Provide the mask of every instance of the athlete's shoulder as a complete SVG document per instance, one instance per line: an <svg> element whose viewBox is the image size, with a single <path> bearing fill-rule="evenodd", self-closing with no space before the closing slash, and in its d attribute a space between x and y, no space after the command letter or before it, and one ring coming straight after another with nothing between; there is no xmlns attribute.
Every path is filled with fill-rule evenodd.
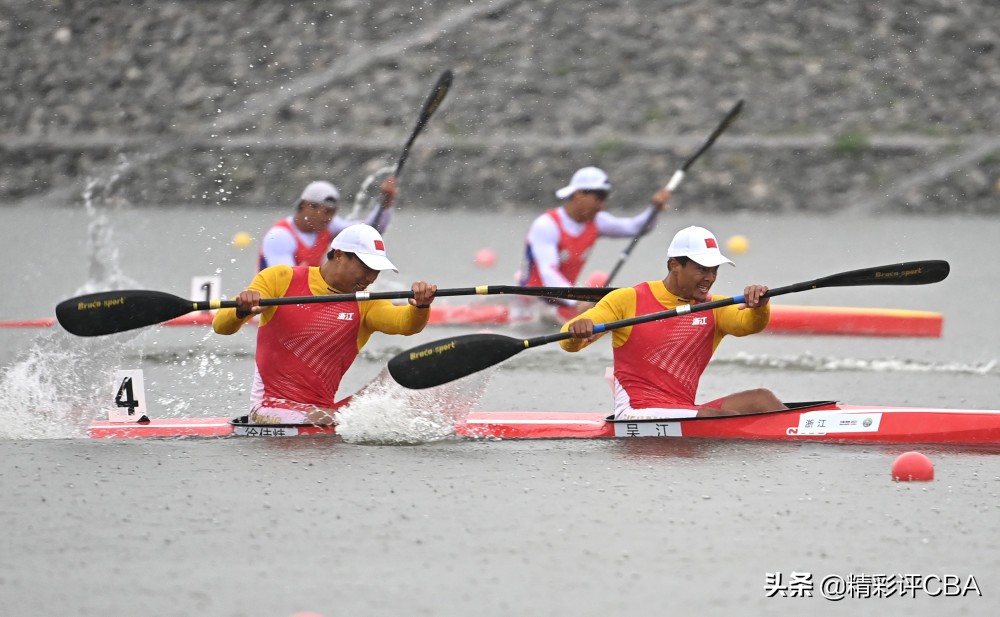
<svg viewBox="0 0 1000 617"><path fill-rule="evenodd" d="M534 236L549 237L554 234L558 236L559 230L556 220L551 215L551 211L541 214L534 219L529 228L529 236Z"/></svg>
<svg viewBox="0 0 1000 617"><path fill-rule="evenodd" d="M294 218L290 216L278 220L273 223L268 230L268 232L277 231L285 232L289 232L292 225L294 225Z"/></svg>
<svg viewBox="0 0 1000 617"><path fill-rule="evenodd" d="M538 215L532 222L532 226L543 225L550 225L554 226L556 223L556 219L559 215L559 208L552 208Z"/></svg>
<svg viewBox="0 0 1000 617"><path fill-rule="evenodd" d="M603 299L610 303L622 305L635 304L637 293L636 287L620 287L608 293Z"/></svg>
<svg viewBox="0 0 1000 617"><path fill-rule="evenodd" d="M270 266L262 270L259 274L270 276L279 276L284 275L291 276L294 267L288 265L280 264L278 265Z"/></svg>
<svg viewBox="0 0 1000 617"><path fill-rule="evenodd" d="M255 283L260 282L260 286L271 292L275 296L279 295L278 290L280 289L282 293L287 287L292 278L294 271L293 267L286 265L280 264L265 268L258 273L255 278Z"/></svg>
<svg viewBox="0 0 1000 617"><path fill-rule="evenodd" d="M288 239L294 243L294 236L292 231L291 224L288 219L283 219L276 222L265 232L262 241L263 242Z"/></svg>

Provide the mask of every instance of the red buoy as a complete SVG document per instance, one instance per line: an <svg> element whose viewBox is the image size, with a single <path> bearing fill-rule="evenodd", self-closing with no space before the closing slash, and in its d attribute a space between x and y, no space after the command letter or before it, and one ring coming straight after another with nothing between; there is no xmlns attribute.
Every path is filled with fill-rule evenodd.
<svg viewBox="0 0 1000 617"><path fill-rule="evenodd" d="M933 464L928 457L919 452L911 451L902 454L896 458L892 466L892 476L894 481L929 481L934 479L934 471Z"/></svg>
<svg viewBox="0 0 1000 617"><path fill-rule="evenodd" d="M476 266L484 268L493 267L496 263L497 258L495 252L489 248L481 248L476 254L474 258L474 262Z"/></svg>

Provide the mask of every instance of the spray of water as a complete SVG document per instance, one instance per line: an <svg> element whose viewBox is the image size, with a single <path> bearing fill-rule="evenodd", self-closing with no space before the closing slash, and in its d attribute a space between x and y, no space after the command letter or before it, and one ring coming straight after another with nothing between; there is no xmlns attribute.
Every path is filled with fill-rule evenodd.
<svg viewBox="0 0 1000 617"><path fill-rule="evenodd" d="M128 337L123 335L99 339L79 339L57 329L40 335L14 362L0 370L0 438L67 438L84 436L91 421L106 414L113 397L114 368L121 365Z"/></svg>
<svg viewBox="0 0 1000 617"><path fill-rule="evenodd" d="M117 243L114 237L114 231L108 216L109 212L128 207L127 202L116 194L116 190L124 176L133 165L126 159L122 159L112 172L107 177L89 178L82 194L83 204L90 220L88 227L88 253L89 257L88 280L77 291L75 295L111 290L139 287L136 282L125 275L121 269Z"/></svg>
<svg viewBox="0 0 1000 617"><path fill-rule="evenodd" d="M370 384L354 395L350 404L340 409L337 414L337 433L346 442L353 443L387 445L406 445L433 442L454 437L454 427L465 419L482 397L489 379L485 372L460 381L424 390L409 390L401 387L392 380L384 369Z"/></svg>
<svg viewBox="0 0 1000 617"><path fill-rule="evenodd" d="M368 212L376 206L380 197L377 187L385 177L395 171L394 167L382 167L366 177L363 181L358 191L355 195L352 210L345 218L352 220L358 220L362 216L361 212ZM376 186L376 180L380 181Z"/></svg>
<svg viewBox="0 0 1000 617"><path fill-rule="evenodd" d="M0 437L15 438L81 437L94 416L103 414L112 398L113 367L121 366L125 351L134 333L91 339L76 338L58 329L42 334L8 366L0 370ZM108 212L128 205L115 194L120 181L133 165L124 158L107 176L89 179L82 195L84 207L89 216L88 234L89 278L73 295L139 286L120 269L118 252Z"/></svg>

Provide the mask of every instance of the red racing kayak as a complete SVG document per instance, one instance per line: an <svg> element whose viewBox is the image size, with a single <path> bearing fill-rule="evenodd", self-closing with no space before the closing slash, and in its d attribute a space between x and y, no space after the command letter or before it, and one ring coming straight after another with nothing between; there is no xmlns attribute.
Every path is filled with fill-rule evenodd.
<svg viewBox="0 0 1000 617"><path fill-rule="evenodd" d="M473 412L455 428L456 435L474 438L534 439L589 438L667 438L688 437L724 439L799 441L852 443L941 444L1000 444L1000 410L982 410L844 405L828 402L791 403L788 410L723 417L670 420L611 421L605 413L535 412ZM87 433L94 438L140 438L189 436L220 437L224 436L281 437L334 434L334 426L292 425L255 425L246 423L246 419L199 418L195 419L165 419L134 423L92 422Z"/></svg>

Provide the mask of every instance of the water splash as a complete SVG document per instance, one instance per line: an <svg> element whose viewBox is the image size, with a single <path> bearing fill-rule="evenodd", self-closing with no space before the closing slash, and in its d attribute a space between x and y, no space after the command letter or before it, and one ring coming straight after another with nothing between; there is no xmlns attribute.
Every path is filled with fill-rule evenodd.
<svg viewBox="0 0 1000 617"><path fill-rule="evenodd" d="M51 331L37 337L30 348L11 364L0 371L0 438L20 439L29 438L68 438L85 436L87 427L97 416L105 414L112 397L114 367L121 364L124 346L122 341L111 339L80 339L60 331Z"/></svg>
<svg viewBox="0 0 1000 617"><path fill-rule="evenodd" d="M128 203L115 193L123 177L133 165L128 159L122 158L112 172L107 177L88 178L82 197L84 206L90 220L88 227L88 254L89 258L88 281L76 291L77 295L100 291L131 288L139 286L134 280L126 276L121 269L117 243L115 242L114 231L108 216L108 210L127 207Z"/></svg>
<svg viewBox="0 0 1000 617"><path fill-rule="evenodd" d="M423 390L408 390L395 383L384 368L374 381L353 396L351 403L337 412L337 433L345 442L374 445L410 445L445 440L453 437L455 424L462 422L480 400L488 382L488 377L480 375L442 386Z"/></svg>
<svg viewBox="0 0 1000 617"><path fill-rule="evenodd" d="M52 330L41 334L9 365L0 370L0 438L54 438L83 436L90 421L105 411L113 378L114 367L121 365L128 342L135 334L127 334L91 339L74 337L60 330ZM90 222L88 226L88 279L75 293L81 294L139 286L123 273L108 211L129 206L117 193L120 182L134 164L124 157L107 176L88 179L82 198Z"/></svg>
<svg viewBox="0 0 1000 617"><path fill-rule="evenodd" d="M378 169L363 180L359 189L355 196L351 212L345 218L349 220L357 220L361 218L363 212L368 212L372 210L381 199L380 193L377 189L376 180L380 180L395 171L395 168L386 166Z"/></svg>
<svg viewBox="0 0 1000 617"><path fill-rule="evenodd" d="M157 418L184 417L211 415L240 415L246 412L249 402L249 382L253 370L233 370L234 361L252 366L254 357L253 344L248 347L228 348L219 346L223 341L210 329L195 340L186 337L182 340L172 339L166 343L171 349L159 348L165 343L153 330L147 336L151 339L140 346L143 351L139 363L150 367L159 378L151 382L147 393L150 403L150 410ZM157 388L159 383L178 384L178 387ZM224 345L237 342L224 340Z"/></svg>

